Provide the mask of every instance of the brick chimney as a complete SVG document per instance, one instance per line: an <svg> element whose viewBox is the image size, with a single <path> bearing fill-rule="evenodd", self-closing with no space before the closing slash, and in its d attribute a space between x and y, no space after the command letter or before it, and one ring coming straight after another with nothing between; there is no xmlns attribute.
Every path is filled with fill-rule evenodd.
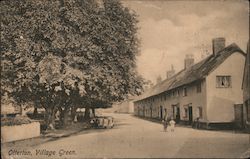
<svg viewBox="0 0 250 159"><path fill-rule="evenodd" d="M192 54L187 54L184 60L184 65L185 69L189 68L190 67L194 64L194 59Z"/></svg>
<svg viewBox="0 0 250 159"><path fill-rule="evenodd" d="M216 56L218 52L225 48L225 38L224 37L220 37L218 38L214 38L212 41L212 43L213 55Z"/></svg>
<svg viewBox="0 0 250 159"><path fill-rule="evenodd" d="M161 81L162 83L162 79L161 76L158 76L156 80L156 84L160 83Z"/></svg>
<svg viewBox="0 0 250 159"><path fill-rule="evenodd" d="M167 75L167 79L171 78L175 73L175 71L173 65L171 65L171 70L168 70L166 74Z"/></svg>

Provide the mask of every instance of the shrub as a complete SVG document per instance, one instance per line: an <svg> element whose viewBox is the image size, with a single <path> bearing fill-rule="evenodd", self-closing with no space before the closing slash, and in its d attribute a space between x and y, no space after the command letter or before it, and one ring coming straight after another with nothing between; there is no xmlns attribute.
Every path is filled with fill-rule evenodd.
<svg viewBox="0 0 250 159"><path fill-rule="evenodd" d="M28 117L18 116L16 117L5 117L1 118L1 126L12 126L17 125L28 124L32 122Z"/></svg>

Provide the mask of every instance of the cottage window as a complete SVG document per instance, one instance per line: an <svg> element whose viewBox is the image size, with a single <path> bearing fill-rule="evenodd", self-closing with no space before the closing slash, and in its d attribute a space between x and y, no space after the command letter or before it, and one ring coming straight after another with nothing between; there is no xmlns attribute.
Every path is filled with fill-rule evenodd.
<svg viewBox="0 0 250 159"><path fill-rule="evenodd" d="M172 91L172 97L176 96L175 95L175 91Z"/></svg>
<svg viewBox="0 0 250 159"><path fill-rule="evenodd" d="M201 87L201 82L199 82L196 86L197 93L200 93L202 88Z"/></svg>
<svg viewBox="0 0 250 159"><path fill-rule="evenodd" d="M177 96L176 94L177 98L180 94L179 90L177 90Z"/></svg>
<svg viewBox="0 0 250 159"><path fill-rule="evenodd" d="M187 96L187 88L185 86L183 89L183 96Z"/></svg>
<svg viewBox="0 0 250 159"><path fill-rule="evenodd" d="M219 88L227 88L231 87L231 76L216 76L216 87Z"/></svg>

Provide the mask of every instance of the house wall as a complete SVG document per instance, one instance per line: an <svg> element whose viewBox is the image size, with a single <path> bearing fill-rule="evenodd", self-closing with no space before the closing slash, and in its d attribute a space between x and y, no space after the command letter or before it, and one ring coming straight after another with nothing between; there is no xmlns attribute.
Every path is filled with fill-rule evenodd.
<svg viewBox="0 0 250 159"><path fill-rule="evenodd" d="M206 77L207 85L207 120L209 120L209 122L232 122L234 119L234 104L242 104L243 94L241 87L242 83L243 74L245 59L244 55L240 53L234 53L229 57L220 65L212 72ZM229 88L216 88L216 76L221 76L227 76L227 75L231 76L231 87Z"/></svg>
<svg viewBox="0 0 250 159"><path fill-rule="evenodd" d="M1 142L8 142L20 140L31 138L37 137L40 136L40 123L38 122L31 122L33 123L19 125L9 126L5 126L1 127Z"/></svg>
<svg viewBox="0 0 250 159"><path fill-rule="evenodd" d="M234 104L243 104L243 93L241 88L243 73L243 69L245 60L245 56L240 53L236 52L229 57L220 65L214 70L204 79L201 82L202 89L201 93L197 93L197 83L195 82L167 92L135 102L135 114L140 116L156 118L160 119L160 109L162 105L163 115L164 118L165 114L165 108L169 117L173 115L172 105L179 105L180 109L180 119L184 121L189 121L189 115L185 116L184 108L189 105L192 106L193 112L193 121L198 117L198 108L201 107L202 109L202 117L200 120L201 122L212 123L225 123L234 121ZM231 88L216 88L216 76L230 75L232 84ZM180 96L172 96L172 91L177 91L179 88ZM183 96L183 89L185 86L187 89L187 96Z"/></svg>
<svg viewBox="0 0 250 159"><path fill-rule="evenodd" d="M118 104L115 104L112 106L114 111L118 113L134 113L134 104L132 100L126 100Z"/></svg>
<svg viewBox="0 0 250 159"><path fill-rule="evenodd" d="M196 88L197 83L193 83L186 86L187 90L187 96L183 96L183 87L177 88L171 91L166 92L156 96L145 99L135 102L135 114L141 116L156 118L160 118L160 109L162 105L163 115L162 113L163 118L166 115L165 110L166 109L167 114L168 118L173 116L173 110L172 105L178 105L180 108L180 119L186 121L189 119L185 114L184 107L188 105L192 106L193 110L193 119L196 119L198 116L198 107L202 107L202 119L206 121L206 84L205 79L199 82L201 82L201 92L197 94L197 86ZM177 90L179 90L179 95L177 95ZM172 92L174 91L175 92L174 97L172 93ZM151 108L152 110L152 117L151 114Z"/></svg>
<svg viewBox="0 0 250 159"><path fill-rule="evenodd" d="M9 104L1 104L1 115L4 114L17 114L21 112L21 108L11 103L7 103Z"/></svg>
<svg viewBox="0 0 250 159"><path fill-rule="evenodd" d="M134 113L134 105L133 101L129 101L128 105L129 103L128 113Z"/></svg>

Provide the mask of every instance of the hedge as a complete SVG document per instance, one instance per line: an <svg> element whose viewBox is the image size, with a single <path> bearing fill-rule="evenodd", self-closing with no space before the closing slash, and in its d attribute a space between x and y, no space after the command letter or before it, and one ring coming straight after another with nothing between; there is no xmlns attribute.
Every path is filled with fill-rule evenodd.
<svg viewBox="0 0 250 159"><path fill-rule="evenodd" d="M1 118L1 126L12 126L17 125L28 124L32 122L28 117L20 116L16 116L18 117L5 117Z"/></svg>

